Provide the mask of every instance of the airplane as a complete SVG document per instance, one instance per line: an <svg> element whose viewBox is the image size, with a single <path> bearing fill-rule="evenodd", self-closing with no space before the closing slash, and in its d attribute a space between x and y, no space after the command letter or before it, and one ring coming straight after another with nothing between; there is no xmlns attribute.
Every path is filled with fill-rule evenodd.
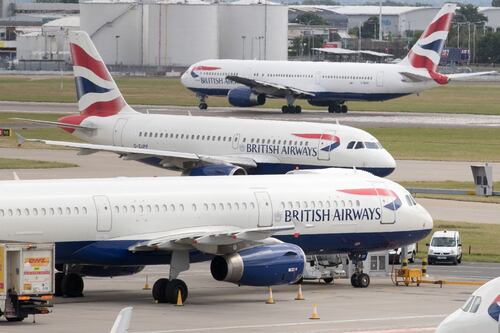
<svg viewBox="0 0 500 333"><path fill-rule="evenodd" d="M465 80L470 77L496 73L495 71L474 73L444 75L436 72L457 4L445 4L427 27L419 39L402 61L396 64L329 62L245 60L214 59L204 60L194 64L181 76L181 81L184 86L195 93L200 100L199 108L206 110L208 106L206 100L207 96L227 96L230 105L241 107L248 107L264 105L267 98L284 98L287 102L282 107L282 113L301 113L301 106L294 103L298 99L304 99L314 106L327 106L330 113L347 113L346 101L383 101L421 92L447 83L452 80Z"/></svg>
<svg viewBox="0 0 500 333"><path fill-rule="evenodd" d="M478 332L487 333L500 333L500 324L499 320L500 312L500 277L496 277L477 289L470 297L462 307L451 314L438 326L436 333L474 333Z"/></svg>
<svg viewBox="0 0 500 333"><path fill-rule="evenodd" d="M301 278L307 253L347 253L356 268L350 280L353 287L366 288L370 283L369 275L363 272L362 261L366 259L367 252L392 248L416 242L429 234L433 226L433 220L426 210L415 202L408 191L396 183L361 170L332 168L315 170L297 170L285 175L251 175L244 177L166 177L54 180L17 180L0 182L0 240L34 243L53 242L56 248L55 294L70 297L82 296L84 286L82 276L109 277L136 274L146 265L169 264L169 276L155 281L151 294L158 303L176 303L180 293L185 302L189 288L179 277L180 273L189 269L190 263L211 260L210 271L216 280L251 286L268 286L293 283Z"/></svg>
<svg viewBox="0 0 500 333"><path fill-rule="evenodd" d="M87 33L82 31L70 32L69 38L80 114L64 116L56 122L14 118L20 120L60 127L89 143L81 143L45 140L28 140L79 149L81 154L88 154L98 151L113 152L125 159L138 161L160 167L182 171L185 176L211 175L280 174L296 169L336 167L355 168L368 171L380 176L388 176L394 169L396 164L393 158L372 135L362 130L337 124L329 124L245 119L143 114L132 109L126 102ZM19 144L26 140L18 135Z"/></svg>

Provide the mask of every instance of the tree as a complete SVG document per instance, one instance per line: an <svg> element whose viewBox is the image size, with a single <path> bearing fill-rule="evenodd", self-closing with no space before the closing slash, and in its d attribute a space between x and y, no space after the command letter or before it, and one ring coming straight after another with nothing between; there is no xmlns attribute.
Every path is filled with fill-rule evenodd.
<svg viewBox="0 0 500 333"><path fill-rule="evenodd" d="M361 37L364 38L371 38L375 39L378 38L379 24L379 18L377 17L371 17L366 21L364 22L361 28Z"/></svg>
<svg viewBox="0 0 500 333"><path fill-rule="evenodd" d="M324 18L314 13L311 13L307 12L302 14L301 14L296 17L295 22L298 23L306 25L327 25L327 23Z"/></svg>
<svg viewBox="0 0 500 333"><path fill-rule="evenodd" d="M462 22L481 23L485 24L488 20L488 18L483 14L478 12L478 7L475 6L471 4L463 5L462 3L459 8L456 12L455 19L453 19L457 22Z"/></svg>
<svg viewBox="0 0 500 333"><path fill-rule="evenodd" d="M477 60L482 63L500 63L500 32L496 32L494 33L489 33L487 34L479 40L476 56Z"/></svg>
<svg viewBox="0 0 500 333"><path fill-rule="evenodd" d="M500 7L500 0L492 0L492 4L491 2L492 7Z"/></svg>

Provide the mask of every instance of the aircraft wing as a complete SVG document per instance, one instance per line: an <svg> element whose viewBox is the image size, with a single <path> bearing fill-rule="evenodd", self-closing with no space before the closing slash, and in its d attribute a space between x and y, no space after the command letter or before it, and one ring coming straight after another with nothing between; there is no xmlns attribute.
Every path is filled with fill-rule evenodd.
<svg viewBox="0 0 500 333"><path fill-rule="evenodd" d="M256 167L257 165L255 160L249 157L233 155L234 156L215 156L198 154L172 151L163 150L105 145L59 141L36 139L26 139L17 133L16 134L19 146L25 142L39 142L49 145L60 146L70 148L75 148L80 150L79 155L88 155L99 151L112 152L118 154L125 160L140 160L153 157L157 157L162 160L158 163L161 165L173 164L181 168L184 162L199 162L203 164L232 164L244 167Z"/></svg>
<svg viewBox="0 0 500 333"><path fill-rule="evenodd" d="M36 124L40 124L54 127L67 128L75 129L88 130L92 131L97 129L92 127L80 125L76 125L59 122L51 121L38 120L22 118L11 118L9 119L15 120L33 123Z"/></svg>
<svg viewBox="0 0 500 333"><path fill-rule="evenodd" d="M285 97L290 93L297 97L301 96L306 97L313 97L316 95L313 93L289 86L272 83L260 80L250 79L237 76L227 76L227 79L247 86L257 93L263 93L275 97Z"/></svg>
<svg viewBox="0 0 500 333"><path fill-rule="evenodd" d="M461 80L465 81L470 78L480 76L491 75L498 74L498 72L496 71L486 71L484 72L462 73L454 74L448 74L447 76L450 80L463 81Z"/></svg>
<svg viewBox="0 0 500 333"><path fill-rule="evenodd" d="M295 224L283 226L278 226L247 228L241 228L234 226L210 226L186 228L171 231L129 236L112 239L116 240L145 239L129 247L129 251L133 252L154 251L167 251L196 249L202 252L212 254L220 254L231 253L237 250L251 246L280 242L279 240L270 237L277 232L297 229Z"/></svg>

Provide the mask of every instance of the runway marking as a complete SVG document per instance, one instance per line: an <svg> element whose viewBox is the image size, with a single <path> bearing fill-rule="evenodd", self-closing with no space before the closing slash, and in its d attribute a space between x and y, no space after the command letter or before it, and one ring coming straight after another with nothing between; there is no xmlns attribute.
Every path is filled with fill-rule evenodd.
<svg viewBox="0 0 500 333"><path fill-rule="evenodd" d="M449 314L439 314L437 315L407 316L395 317L364 318L343 320L317 321L312 321L288 323L267 324L255 325L224 326L214 327L207 327L184 329L179 329L155 331L137 331L134 333L163 333L186 332L200 332L215 331L228 330L247 329L270 328L275 328L293 326L305 326L316 325L337 324L359 322L386 321L395 321L414 319L443 318ZM364 331L369 333L382 332L386 333L405 332L413 332L411 331L399 329L401 330L393 332L389 331ZM364 332L359 332L353 331L357 333L362 333Z"/></svg>

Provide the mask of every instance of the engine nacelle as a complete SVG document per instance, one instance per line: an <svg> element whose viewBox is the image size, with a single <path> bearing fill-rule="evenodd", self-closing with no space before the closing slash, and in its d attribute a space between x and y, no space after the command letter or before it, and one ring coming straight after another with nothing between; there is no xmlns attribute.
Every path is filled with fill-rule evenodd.
<svg viewBox="0 0 500 333"><path fill-rule="evenodd" d="M241 107L249 107L261 105L265 104L266 100L266 94L256 94L252 92L250 88L244 87L240 87L236 88L230 90L227 95L229 103L234 106Z"/></svg>
<svg viewBox="0 0 500 333"><path fill-rule="evenodd" d="M243 175L247 175L246 170L238 166L232 165L207 165L205 166L195 167L183 173L183 175L190 176L224 176Z"/></svg>
<svg viewBox="0 0 500 333"><path fill-rule="evenodd" d="M87 265L83 265L79 267L78 273L83 276L106 277L123 276L132 275L141 272L144 268L144 266L107 266Z"/></svg>
<svg viewBox="0 0 500 333"><path fill-rule="evenodd" d="M214 257L211 263L211 274L217 280L231 282L242 285L253 286L265 286L294 283L300 279L303 273L306 258L302 249L295 245L287 243L266 245L247 249L228 255Z"/></svg>

